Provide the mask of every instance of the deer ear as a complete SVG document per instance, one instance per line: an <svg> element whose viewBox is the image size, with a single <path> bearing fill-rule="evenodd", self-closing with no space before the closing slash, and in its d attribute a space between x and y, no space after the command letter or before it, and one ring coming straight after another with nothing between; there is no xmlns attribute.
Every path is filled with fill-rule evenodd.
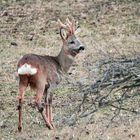
<svg viewBox="0 0 140 140"><path fill-rule="evenodd" d="M66 40L67 38L67 33L66 29L62 28L60 30L60 35L62 39L62 40Z"/></svg>
<svg viewBox="0 0 140 140"><path fill-rule="evenodd" d="M75 22L75 27L76 31L75 29L75 34L77 34L81 32L81 29L78 22L79 21Z"/></svg>

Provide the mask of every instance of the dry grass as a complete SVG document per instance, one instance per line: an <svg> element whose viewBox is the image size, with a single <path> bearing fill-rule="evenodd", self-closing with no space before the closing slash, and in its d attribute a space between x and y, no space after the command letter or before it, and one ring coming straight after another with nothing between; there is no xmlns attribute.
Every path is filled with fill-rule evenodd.
<svg viewBox="0 0 140 140"><path fill-rule="evenodd" d="M83 65L88 62L88 59L92 59L93 63L98 61L102 57L107 57L108 53L114 57L119 56L139 54L140 52L139 46L140 42L139 13L139 5L138 1L128 0L115 0L71 0L73 1L65 0L47 0L45 1L41 0L31 1L24 0L18 1L2 0L0 3L0 68L0 139L4 140L11 139L25 140L34 139L51 139L78 140L106 139L110 140L131 139L135 140L140 139L140 132L139 134L140 125L138 116L134 116L133 114L129 114L119 117L109 128L105 128L108 123L111 113L110 109L103 109L92 116L93 121L92 124L90 116L81 120L75 126L69 126L72 116L76 106L80 103L81 94L79 92L79 87L72 86L81 81L84 83L89 84L92 82L87 78L89 75L89 70ZM57 127L56 130L52 131L46 130L42 119L37 111L31 108L27 105L30 101L31 97L33 96L31 91L28 91L26 95L26 102L24 106L24 125L23 123L24 130L21 134L17 133L17 113L16 111L18 91L17 82L15 78L16 64L21 56L27 53L31 53L55 55L59 52L62 43L58 34L57 19L60 18L63 20L68 16L73 16L79 20L82 30L80 37L87 47L86 51L78 56L71 70L72 74L68 79L70 83L64 80L57 90L54 99L54 107L55 105L54 114L54 120ZM94 64L91 65L94 70ZM116 54L116 50L119 52Z"/></svg>

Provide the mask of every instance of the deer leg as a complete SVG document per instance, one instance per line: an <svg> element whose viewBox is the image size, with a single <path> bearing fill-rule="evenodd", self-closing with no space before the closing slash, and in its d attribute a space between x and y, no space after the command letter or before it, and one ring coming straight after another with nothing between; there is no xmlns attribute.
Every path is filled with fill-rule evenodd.
<svg viewBox="0 0 140 140"><path fill-rule="evenodd" d="M44 120L46 125L49 129L53 129L53 128L50 123L47 117L46 118L46 113L45 115L43 111L44 109L41 103L41 102L43 95L44 89L42 90L38 90L36 96L36 103L38 110L41 114Z"/></svg>
<svg viewBox="0 0 140 140"><path fill-rule="evenodd" d="M22 128L22 107L24 99L24 94L27 87L27 85L20 83L19 86L19 104L17 108L17 109L19 113L19 118L18 127L18 131L21 132Z"/></svg>
<svg viewBox="0 0 140 140"><path fill-rule="evenodd" d="M46 112L46 116L48 119L49 120L50 120L49 116L50 118L49 111L49 107L48 94L46 92L45 100L45 104Z"/></svg>
<svg viewBox="0 0 140 140"><path fill-rule="evenodd" d="M54 123L53 125L53 121L52 108L52 102L53 94L51 92L50 95L48 102L49 100L49 120L53 128L55 128Z"/></svg>
<svg viewBox="0 0 140 140"><path fill-rule="evenodd" d="M50 93L45 93L46 97L45 95L45 101L46 111L46 115L49 121L53 128L54 128L54 126L52 122L53 118L52 117L52 95L54 94Z"/></svg>

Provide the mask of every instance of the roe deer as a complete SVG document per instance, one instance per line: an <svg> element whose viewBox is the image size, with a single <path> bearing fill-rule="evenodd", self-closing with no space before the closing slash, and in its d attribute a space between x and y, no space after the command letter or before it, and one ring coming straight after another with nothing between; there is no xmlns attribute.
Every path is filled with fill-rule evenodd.
<svg viewBox="0 0 140 140"><path fill-rule="evenodd" d="M70 23L70 19L66 19L66 23L64 25L59 19L60 29L60 35L62 39L63 43L62 49L61 50L57 57L51 56L44 56L33 54L27 54L22 57L19 61L17 66L17 70L19 77L19 101L18 110L19 114L18 131L20 132L22 129L22 106L24 98L25 91L28 86L30 86L36 92L35 99L35 104L38 110L41 114L44 120L46 125L49 129L53 129L54 127L53 123L52 122L52 94L51 90L59 84L62 78L62 74L67 72L74 60L74 58L80 51L85 49L85 48L80 41L75 35L77 31L78 28L76 27L77 25L73 19ZM42 103L43 95L45 99L44 104L46 110L44 114L44 108L42 104Z"/></svg>

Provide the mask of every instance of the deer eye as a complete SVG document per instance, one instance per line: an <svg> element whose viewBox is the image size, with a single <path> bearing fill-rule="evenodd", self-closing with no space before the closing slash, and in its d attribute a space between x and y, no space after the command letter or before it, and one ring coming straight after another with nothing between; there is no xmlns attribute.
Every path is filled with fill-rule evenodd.
<svg viewBox="0 0 140 140"><path fill-rule="evenodd" d="M74 41L72 41L68 43L72 44L76 44L75 43Z"/></svg>

